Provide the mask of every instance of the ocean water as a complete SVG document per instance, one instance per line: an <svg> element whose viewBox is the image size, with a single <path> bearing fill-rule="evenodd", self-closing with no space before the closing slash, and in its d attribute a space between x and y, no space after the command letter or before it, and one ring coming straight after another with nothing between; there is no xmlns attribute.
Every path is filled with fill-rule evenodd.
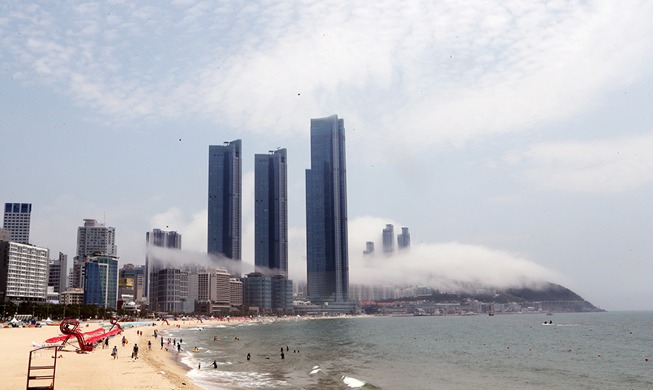
<svg viewBox="0 0 653 390"><path fill-rule="evenodd" d="M544 315L537 314L482 316L341 318L317 320L291 320L268 323L226 323L206 322L204 328L175 329L168 334L183 341L179 360L193 369L188 374L197 384L207 389L464 389L653 389L653 312L612 312ZM554 325L542 325L551 319ZM279 356L283 346L285 358ZM219 366L215 369L212 364L214 359ZM189 352L197 346L200 352ZM250 352L251 360L245 358Z"/></svg>

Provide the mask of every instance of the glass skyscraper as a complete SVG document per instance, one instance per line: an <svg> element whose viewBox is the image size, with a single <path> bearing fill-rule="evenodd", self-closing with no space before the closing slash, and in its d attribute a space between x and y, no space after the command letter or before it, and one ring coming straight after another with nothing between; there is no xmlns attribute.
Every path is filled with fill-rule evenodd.
<svg viewBox="0 0 653 390"><path fill-rule="evenodd" d="M209 145L208 216L208 229L207 250L209 254L220 255L233 260L229 267L229 271L232 275L241 276L241 235L242 185L241 140L235 140L221 145Z"/></svg>
<svg viewBox="0 0 653 390"><path fill-rule="evenodd" d="M311 168L306 170L306 221L307 243L307 294L313 303L336 302L344 302L348 300L348 242L345 137L344 121L335 115L324 118L311 119Z"/></svg>
<svg viewBox="0 0 653 390"><path fill-rule="evenodd" d="M258 272L268 273L270 269L273 274L288 276L288 243L287 180L287 149L280 149L266 154L255 154L255 265Z"/></svg>

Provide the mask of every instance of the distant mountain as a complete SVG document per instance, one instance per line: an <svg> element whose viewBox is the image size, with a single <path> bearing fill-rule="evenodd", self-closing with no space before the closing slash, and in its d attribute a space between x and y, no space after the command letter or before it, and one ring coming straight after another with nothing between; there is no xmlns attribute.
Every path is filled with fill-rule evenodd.
<svg viewBox="0 0 653 390"><path fill-rule="evenodd" d="M458 302L462 304L467 303L473 300L488 304L494 303L499 304L517 303L524 307L532 307L538 310L556 312L589 312L604 311L584 299L580 296L569 289L560 285L551 283L546 283L545 285L531 288L527 287L503 289L483 289L476 292L452 293L448 293L434 292L433 295L418 297L423 300L439 303L453 303ZM415 297L400 299L406 301L415 300Z"/></svg>

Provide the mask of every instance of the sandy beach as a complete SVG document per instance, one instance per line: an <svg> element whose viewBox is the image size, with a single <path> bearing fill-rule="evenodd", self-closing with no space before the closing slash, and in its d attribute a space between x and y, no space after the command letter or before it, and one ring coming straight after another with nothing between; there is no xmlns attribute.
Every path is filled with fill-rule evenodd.
<svg viewBox="0 0 653 390"><path fill-rule="evenodd" d="M73 342L61 352L57 364L55 389L120 389L124 388L141 389L188 389L201 390L186 375L186 370L179 364L175 362L176 352L168 352L160 349L160 341L153 338L153 331L161 332L177 326L185 327L198 325L193 321L177 321L166 325L156 321L156 326L143 326L125 329L123 334L110 338L108 347L104 349L100 346L88 353L74 353L77 342ZM34 349L33 343L42 343L47 339L61 334L58 326L46 326L39 328L0 328L0 358L3 370L1 389L25 389L27 382L27 374L30 350ZM51 350L44 350L33 358L32 365L51 365L53 361ZM99 328L98 322L83 323L79 327L84 332ZM134 342L139 345L139 359L135 360L131 358ZM110 353L115 345L118 350L118 358L114 360ZM122 335L127 338L128 343L124 348L121 344ZM152 350L148 352L147 341L152 341ZM40 381L30 383L46 385L48 381ZM136 331L142 331L143 335L138 335Z"/></svg>

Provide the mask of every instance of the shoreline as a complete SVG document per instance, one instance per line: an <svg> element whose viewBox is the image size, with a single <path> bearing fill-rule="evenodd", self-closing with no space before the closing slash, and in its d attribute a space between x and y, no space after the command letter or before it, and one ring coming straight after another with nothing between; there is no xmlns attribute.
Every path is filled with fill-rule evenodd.
<svg viewBox="0 0 653 390"><path fill-rule="evenodd" d="M109 338L109 345L103 349L99 343L92 352L76 353L77 341L73 337L61 353L56 364L55 388L77 390L85 390L90 388L109 389L128 387L138 389L176 389L207 390L194 381L189 374L193 369L183 362L183 355L171 350L167 351L160 347L160 336L166 341L170 331L177 329L200 328L244 322L270 322L339 318L343 317L259 317L255 318L239 317L226 320L205 320L201 322L194 319L170 321L168 326L160 321L139 320L138 326L124 328L122 333ZM55 337L61 334L59 326L41 326L43 327L0 328L0 341L3 347L0 351L0 358L4 365L3 388L19 389L26 387L30 351L50 338ZM53 364L52 350L44 350L33 355L32 365L46 366ZM109 323L107 321L96 321L80 322L79 329L83 332L89 332ZM132 359L131 355L134 343L139 345L139 359ZM31 381L31 385L49 385L49 381ZM118 350L118 356L115 360L110 354L115 345ZM123 347L121 340L124 335L129 342ZM152 342L152 350L148 352L147 341ZM157 330L158 337L154 339L154 330ZM137 331L141 331L143 335L138 335ZM120 324L127 326L131 323ZM358 316L347 316L353 318Z"/></svg>
<svg viewBox="0 0 653 390"><path fill-rule="evenodd" d="M156 326L147 325L125 328L122 334L109 338L109 346L103 349L100 344L90 353L76 353L77 341L71 342L60 353L56 363L55 388L85 390L90 388L103 389L125 388L148 389L180 389L205 390L193 382L191 378L187 375L189 371L186 366L177 364L173 355L166 356L153 336L153 331L163 332L176 327L177 323L167 325L152 321ZM61 334L59 326L45 326L38 328L0 328L0 337L3 347L0 351L0 357L3 363L3 388L17 389L26 387L30 351L47 339ZM33 354L32 365L43 366L52 365L54 360L52 350L43 350ZM80 329L84 332L94 330L101 326L99 321L80 322ZM134 343L139 345L139 359L132 359L131 355ZM32 381L29 385L50 385L48 380ZM116 360L110 355L115 345L119 351ZM129 341L123 348L121 341L123 335ZM152 342L152 350L148 352L147 341ZM142 331L143 335L138 335L136 331Z"/></svg>

